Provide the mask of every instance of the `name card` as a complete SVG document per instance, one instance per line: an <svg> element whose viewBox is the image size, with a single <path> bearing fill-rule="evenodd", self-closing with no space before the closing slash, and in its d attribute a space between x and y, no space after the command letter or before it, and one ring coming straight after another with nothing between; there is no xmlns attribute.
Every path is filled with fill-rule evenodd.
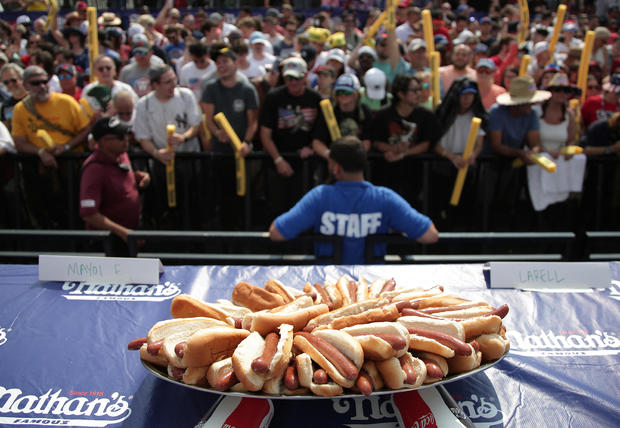
<svg viewBox="0 0 620 428"><path fill-rule="evenodd" d="M39 255L39 281L76 281L89 282L94 281L118 284L157 284L159 280L159 274L164 271L160 259L139 258L101 257L48 255Z"/></svg>
<svg viewBox="0 0 620 428"><path fill-rule="evenodd" d="M511 288L544 291L574 291L595 288L608 288L611 282L611 276L608 262L490 262L490 288Z"/></svg>

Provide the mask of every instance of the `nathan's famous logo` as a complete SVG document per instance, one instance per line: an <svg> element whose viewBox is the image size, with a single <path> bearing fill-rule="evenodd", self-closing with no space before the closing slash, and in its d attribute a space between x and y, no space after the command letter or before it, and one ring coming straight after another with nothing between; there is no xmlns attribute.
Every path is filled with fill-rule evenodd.
<svg viewBox="0 0 620 428"><path fill-rule="evenodd" d="M523 356L574 356L585 355L594 356L613 355L620 354L620 339L617 338L615 333L606 331L596 330L589 332L585 330L569 331L562 331L558 334L550 330L537 332L532 334L525 334L515 330L511 330L506 333L511 343L510 353Z"/></svg>
<svg viewBox="0 0 620 428"><path fill-rule="evenodd" d="M332 407L335 412L344 416L346 420L352 422L345 425L351 428L362 427L370 428L374 426L389 427L399 427L398 423L396 419L396 413L390 393L385 395L365 397L343 398L336 398L332 399ZM393 422L394 425L389 425Z"/></svg>
<svg viewBox="0 0 620 428"><path fill-rule="evenodd" d="M10 327L9 329L7 329L0 327L0 346L7 342L7 332L9 332L11 331Z"/></svg>
<svg viewBox="0 0 620 428"><path fill-rule="evenodd" d="M463 413L467 415L475 425L478 428L490 428L496 426L503 426L503 415L501 409L494 403L494 399L480 396L476 394L472 394L468 397L460 397L456 400Z"/></svg>
<svg viewBox="0 0 620 428"><path fill-rule="evenodd" d="M127 398L118 392L114 392L108 398L101 392L96 391L86 392L70 391L68 395L62 393L62 388L52 393L52 389L39 396L25 394L20 388L6 388L0 385L0 424L17 425L56 425L102 427L120 422L128 418L132 412L128 402L131 397Z"/></svg>
<svg viewBox="0 0 620 428"><path fill-rule="evenodd" d="M89 282L65 282L62 286L62 291L69 291L63 297L70 300L114 300L137 301L162 301L170 299L180 294L181 290L175 283L169 282L162 284L155 285L141 284L116 284Z"/></svg>

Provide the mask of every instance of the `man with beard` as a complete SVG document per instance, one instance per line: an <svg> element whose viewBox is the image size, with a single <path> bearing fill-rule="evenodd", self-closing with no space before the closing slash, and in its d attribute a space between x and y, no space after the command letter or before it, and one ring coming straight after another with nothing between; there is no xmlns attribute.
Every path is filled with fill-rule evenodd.
<svg viewBox="0 0 620 428"><path fill-rule="evenodd" d="M69 95L50 92L48 85L49 76L45 70L38 66L30 66L24 71L23 78L24 87L29 94L15 106L12 121L12 132L16 147L19 152L38 155L44 168L40 169L38 163L26 162L24 168L24 180L25 192L33 226L42 227L68 227L65 196L67 189L65 181L69 168L58 169L57 156L69 151L83 151L83 144L89 132L89 120L76 100ZM50 149L37 135L38 130L45 130L50 137L53 145Z"/></svg>
<svg viewBox="0 0 620 428"><path fill-rule="evenodd" d="M212 152L233 155L233 148L227 133L215 124L214 115L218 113L223 113L242 142L241 146L240 155L244 157L252 150L251 142L256 134L258 124L257 120L258 100L256 89L250 81L237 79L236 55L228 44L214 44L211 48L211 57L216 65L217 77L208 83L202 95L201 106L205 116L206 124L212 136L211 147ZM231 156L218 160L214 166L214 176L218 178L218 186L214 189L217 213L222 227L227 230L239 230L243 228L243 198L236 195L236 173L234 160Z"/></svg>
<svg viewBox="0 0 620 428"><path fill-rule="evenodd" d="M467 76L472 80L476 80L476 71L468 65L471 63L473 53L468 45L464 44L460 44L455 46L451 56L452 61L452 65L443 66L439 68L439 72L442 86L444 91L448 91L454 80L460 76Z"/></svg>
<svg viewBox="0 0 620 428"><path fill-rule="evenodd" d="M333 184L317 186L306 194L292 209L276 218L270 226L270 238L275 241L280 241L295 238L305 231L312 228L315 234L343 236L342 264L365 264L365 237L371 234L384 234L390 231L402 231L410 238L422 243L435 243L438 238L438 232L431 220L411 207L405 200L392 190L384 187L375 186L363 178L366 165L366 152L361 141L357 137L349 136L338 140L332 145L328 160L329 171L335 181ZM329 243L320 243L315 246L316 258L333 257L333 246ZM385 255L386 249L385 244L375 246L374 251L375 256Z"/></svg>

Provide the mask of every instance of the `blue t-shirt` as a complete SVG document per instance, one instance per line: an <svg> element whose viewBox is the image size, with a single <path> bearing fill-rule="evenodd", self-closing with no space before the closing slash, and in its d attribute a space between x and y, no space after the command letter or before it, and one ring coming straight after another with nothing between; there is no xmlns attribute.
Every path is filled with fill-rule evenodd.
<svg viewBox="0 0 620 428"><path fill-rule="evenodd" d="M343 264L364 264L365 236L372 234L384 234L392 230L404 232L409 238L416 239L423 235L431 225L431 220L411 207L402 197L392 190L363 181L346 182L341 181L334 184L318 186L308 192L292 209L276 218L275 226L286 239L294 238L312 227L316 234L344 236L342 260ZM316 257L326 257L334 255L331 243L320 243L315 246ZM375 245L375 256L385 255L386 245Z"/></svg>
<svg viewBox="0 0 620 428"><path fill-rule="evenodd" d="M506 145L512 148L520 149L523 148L526 136L529 131L540 130L539 116L532 109L529 114L516 117L511 116L509 107L498 104L494 104L489 111L489 117L487 129L487 133L490 131L502 131L502 144Z"/></svg>

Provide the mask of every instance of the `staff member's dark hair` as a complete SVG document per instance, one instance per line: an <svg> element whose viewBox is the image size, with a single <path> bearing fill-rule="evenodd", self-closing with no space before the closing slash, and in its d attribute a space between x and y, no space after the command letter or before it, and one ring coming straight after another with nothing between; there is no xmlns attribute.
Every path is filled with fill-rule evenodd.
<svg viewBox="0 0 620 428"><path fill-rule="evenodd" d="M357 172L364 171L366 166L366 153L360 139L354 136L345 136L335 141L330 148L330 158L341 166L345 172Z"/></svg>

